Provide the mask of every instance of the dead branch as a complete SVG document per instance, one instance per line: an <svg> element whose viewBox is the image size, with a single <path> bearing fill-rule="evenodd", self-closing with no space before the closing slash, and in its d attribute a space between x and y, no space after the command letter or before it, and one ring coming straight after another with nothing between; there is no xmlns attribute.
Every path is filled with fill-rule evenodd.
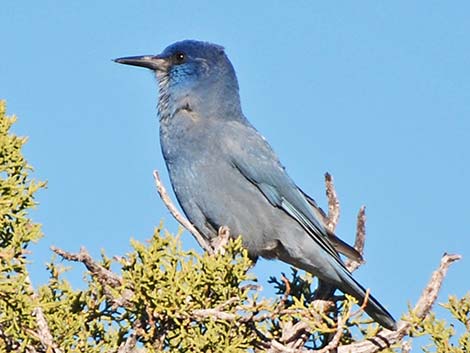
<svg viewBox="0 0 470 353"><path fill-rule="evenodd" d="M64 259L71 261L83 263L93 277L97 279L99 283L103 286L104 293L111 303L113 308L130 306L129 302L133 295L132 290L128 289L122 290L121 296L117 297L111 293L108 287L116 288L122 285L122 281L120 277L115 274L111 271L105 268L93 259L84 247L81 248L79 253L71 253L58 248L54 246L51 246L51 250L53 251Z"/></svg>
<svg viewBox="0 0 470 353"><path fill-rule="evenodd" d="M439 268L433 273L430 281L423 291L421 296L414 308L415 313L419 318L424 319L428 314L437 298L440 289L442 285L444 279L451 264L461 259L463 256L456 254L447 254L445 253L442 258Z"/></svg>
<svg viewBox="0 0 470 353"><path fill-rule="evenodd" d="M340 206L339 202L334 185L333 178L329 173L325 173L326 194L328 202L328 207L327 226L330 231L334 233L339 220L340 212Z"/></svg>
<svg viewBox="0 0 470 353"><path fill-rule="evenodd" d="M359 253L362 257L364 254L364 250L366 234L366 221L365 206L362 206L359 210L357 218L356 235L355 240L354 247ZM351 273L358 269L364 262L361 263L356 261L351 260L347 259L345 264L347 268Z"/></svg>
<svg viewBox="0 0 470 353"><path fill-rule="evenodd" d="M327 226L328 230L334 234L339 220L340 212L340 205L335 188L333 178L329 173L325 173L325 180L326 194L328 201L328 214L323 220ZM354 247L362 257L363 256L364 250L366 230L365 225L366 223L365 206L362 206L359 211L357 218L356 233ZM345 264L349 271L353 272L361 266L363 262L359 262L347 259Z"/></svg>
<svg viewBox="0 0 470 353"><path fill-rule="evenodd" d="M361 206L361 207L358 213L357 220L357 224L356 237L354 245L354 247L362 256L364 252L365 241L366 231L365 224L366 226L366 219L365 206Z"/></svg>
<svg viewBox="0 0 470 353"><path fill-rule="evenodd" d="M78 254L71 253L58 248L54 246L51 246L51 250L60 256L64 259L71 261L78 262L82 262L94 277L97 278L102 285L109 285L114 288L120 286L122 282L120 278L115 274L111 271L105 268L96 262L89 254L87 250L83 246Z"/></svg>

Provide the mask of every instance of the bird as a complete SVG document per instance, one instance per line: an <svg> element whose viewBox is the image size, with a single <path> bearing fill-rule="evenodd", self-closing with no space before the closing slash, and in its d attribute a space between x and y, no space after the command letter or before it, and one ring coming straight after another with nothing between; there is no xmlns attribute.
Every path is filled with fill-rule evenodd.
<svg viewBox="0 0 470 353"><path fill-rule="evenodd" d="M158 85L158 112L160 131L160 145L175 195L186 217L207 240L216 239L220 227L227 226L232 234L241 235L243 245L254 262L260 257L268 259L277 259L317 276L320 280L354 297L361 303L367 298L365 309L369 316L385 328L396 331L397 326L394 318L348 271L339 252L360 260L361 254L327 230L322 212L313 199L301 190L290 177L271 146L242 113L237 76L232 64L221 45L195 40L183 40L167 46L160 54L124 57L113 59L117 63L147 68L154 72Z"/></svg>

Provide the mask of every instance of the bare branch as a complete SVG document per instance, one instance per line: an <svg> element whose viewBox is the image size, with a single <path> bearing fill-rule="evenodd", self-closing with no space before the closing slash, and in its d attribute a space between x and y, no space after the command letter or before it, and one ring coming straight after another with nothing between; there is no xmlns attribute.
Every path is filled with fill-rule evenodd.
<svg viewBox="0 0 470 353"><path fill-rule="evenodd" d="M83 246L78 254L68 252L58 248L52 245L50 249L63 258L70 261L78 262L82 262L91 273L95 277L99 280L101 284L105 285L107 284L114 288L121 285L121 279L115 274L111 271L105 268L96 262L89 254L87 250Z"/></svg>
<svg viewBox="0 0 470 353"><path fill-rule="evenodd" d="M414 308L416 315L422 319L426 317L430 311L436 299L437 299L438 293L442 285L444 279L451 264L461 259L463 256L456 254L444 254L441 260L439 268L433 273L430 281L423 291L421 296Z"/></svg>
<svg viewBox="0 0 470 353"><path fill-rule="evenodd" d="M45 350L52 349L56 353L60 353L61 351L54 342L53 338L48 325L41 307L38 306L33 309L33 314L36 318L38 329L37 333L42 345L47 349Z"/></svg>
<svg viewBox="0 0 470 353"><path fill-rule="evenodd" d="M326 193L328 201L328 214L327 216L322 213L323 219L328 229L333 235L330 239L333 243L335 238L334 233L338 223L340 214L340 206L333 180L333 178L329 173L325 173L325 179ZM366 231L365 230L365 223L366 219L365 214L365 208L363 205L360 209L357 219L356 236L354 248L361 255L351 255L358 258L363 255ZM346 260L346 266L350 272L355 271L364 262L360 262L352 260ZM352 258L349 254L345 256Z"/></svg>
<svg viewBox="0 0 470 353"><path fill-rule="evenodd" d="M111 302L113 308L129 305L129 301L133 295L133 291L129 289L122 290L121 297L117 297L113 295L107 286L114 288L116 288L122 285L122 281L120 277L115 274L101 265L92 258L83 246L78 254L65 251L54 246L50 246L53 251L64 259L76 262L82 262L90 272L92 276L96 278L103 287L104 293Z"/></svg>
<svg viewBox="0 0 470 353"><path fill-rule="evenodd" d="M366 221L365 206L362 206L359 211L357 218L356 235L354 247L358 252L362 257L364 253L365 240L366 236ZM361 263L356 261L350 260L348 259L345 264L347 268L350 272L353 272L359 268L364 262Z"/></svg>
<svg viewBox="0 0 470 353"><path fill-rule="evenodd" d="M357 218L357 224L356 237L354 245L354 248L362 255L364 254L364 250L366 233L366 219L365 206L361 206Z"/></svg>
<svg viewBox="0 0 470 353"><path fill-rule="evenodd" d="M199 232L178 210L174 205L169 196L160 178L157 170L154 170L153 174L158 193L165 205L168 209L174 218L186 229L190 232L202 248L210 254L214 254L214 250L211 245Z"/></svg>
<svg viewBox="0 0 470 353"><path fill-rule="evenodd" d="M340 210L340 206L335 189L334 185L333 178L329 173L325 173L326 194L328 201L328 211L327 222L328 222L327 226L330 231L334 233L339 220Z"/></svg>

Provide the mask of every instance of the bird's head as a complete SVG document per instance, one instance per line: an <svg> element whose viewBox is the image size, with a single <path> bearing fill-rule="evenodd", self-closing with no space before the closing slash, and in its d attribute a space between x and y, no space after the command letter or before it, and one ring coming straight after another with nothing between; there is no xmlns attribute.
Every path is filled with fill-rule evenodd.
<svg viewBox="0 0 470 353"><path fill-rule="evenodd" d="M237 79L232 65L225 53L223 47L212 43L190 40L184 40L168 46L161 54L127 57L115 59L117 63L144 67L155 71L159 86L159 109L160 119L171 117L177 110L184 108L194 111L202 110L207 115L217 110L227 114L224 110L240 113L240 108Z"/></svg>

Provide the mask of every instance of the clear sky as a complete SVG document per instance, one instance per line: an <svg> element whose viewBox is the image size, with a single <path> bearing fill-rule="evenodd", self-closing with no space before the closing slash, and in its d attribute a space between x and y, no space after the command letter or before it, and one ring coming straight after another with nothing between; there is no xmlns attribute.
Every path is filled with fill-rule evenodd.
<svg viewBox="0 0 470 353"><path fill-rule="evenodd" d="M0 8L0 97L7 100L9 114L17 114L20 119L14 130L19 134L31 136L24 153L36 169L36 177L48 181L48 189L39 194L40 205L33 218L44 225L45 238L32 248L32 274L35 285L48 279L43 264L51 257L50 244L75 252L82 244L96 257L103 247L110 256L129 251L129 237L146 240L162 219L172 233L178 228L156 194L152 176L153 169L160 170L167 188L171 188L159 147L156 111L157 89L152 74L143 69L114 64L111 59L122 56L158 53L174 41L189 38L215 42L224 46L237 71L244 113L270 142L295 182L325 207L323 175L327 170L334 176L343 211L337 233L348 242L353 242L356 213L361 205L367 205L366 264L355 275L398 317L405 311L408 303L417 299L444 252L464 254L464 259L451 268L440 298L442 302L451 292L463 296L470 288L470 228L469 223L470 137L470 2L410 1L376 2L298 1L294 3L242 1L90 1L70 2L46 0L40 1L4 1ZM262 261L253 269L262 281L289 268L277 262ZM185 247L196 246L189 235L184 237Z"/></svg>

